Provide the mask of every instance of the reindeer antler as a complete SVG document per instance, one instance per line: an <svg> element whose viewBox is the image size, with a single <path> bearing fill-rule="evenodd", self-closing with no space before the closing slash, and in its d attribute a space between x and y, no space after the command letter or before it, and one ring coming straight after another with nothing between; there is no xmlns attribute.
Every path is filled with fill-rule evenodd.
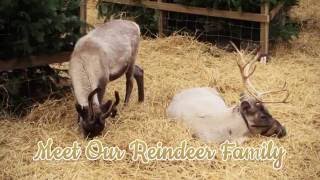
<svg viewBox="0 0 320 180"><path fill-rule="evenodd" d="M244 52L240 51L237 47L233 42L230 42L240 56L240 59L237 59L237 64L239 68L244 86L248 93L259 101L265 103L285 103L289 96L289 92L287 88L287 83L285 82L283 87L279 90L270 91L264 92L259 92L250 81L250 77L252 76L256 69L256 65L255 64L258 60L260 56L259 53L252 59L246 62L245 60L245 56ZM267 94L279 93L282 92L286 92L286 95L283 100L279 101L263 101L261 97ZM254 52L250 52L249 55L250 55Z"/></svg>
<svg viewBox="0 0 320 180"><path fill-rule="evenodd" d="M93 119L94 114L93 109L93 99L94 95L98 93L100 90L101 92L101 88L97 87L97 88L93 90L93 91L89 93L88 98L88 107L89 109L88 114L89 112L88 117L91 119Z"/></svg>
<svg viewBox="0 0 320 180"><path fill-rule="evenodd" d="M120 101L120 97L118 91L115 91L115 99L116 99L114 103L111 105L110 106L106 113L103 114L102 118L104 119L110 116L113 117L115 117L117 112L116 106L118 105Z"/></svg>

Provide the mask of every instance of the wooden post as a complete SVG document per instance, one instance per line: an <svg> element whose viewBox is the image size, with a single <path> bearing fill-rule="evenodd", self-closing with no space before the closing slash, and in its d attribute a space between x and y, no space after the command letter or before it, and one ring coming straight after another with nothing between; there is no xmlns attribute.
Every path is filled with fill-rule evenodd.
<svg viewBox="0 0 320 180"><path fill-rule="evenodd" d="M260 40L261 52L259 53L262 53L266 55L268 54L269 46L269 3L267 2L261 5L261 14L264 15L268 16L268 21L266 22L261 22L260 25Z"/></svg>
<svg viewBox="0 0 320 180"><path fill-rule="evenodd" d="M87 0L81 0L80 5L80 20L86 23L87 21ZM81 25L80 32L81 34L85 34L86 32L86 27L87 29L86 25L82 26Z"/></svg>
<svg viewBox="0 0 320 180"><path fill-rule="evenodd" d="M158 33L159 37L163 37L164 33L163 32L164 19L163 18L164 14L162 10L156 10L158 15ZM157 2L162 2L162 0L157 0Z"/></svg>

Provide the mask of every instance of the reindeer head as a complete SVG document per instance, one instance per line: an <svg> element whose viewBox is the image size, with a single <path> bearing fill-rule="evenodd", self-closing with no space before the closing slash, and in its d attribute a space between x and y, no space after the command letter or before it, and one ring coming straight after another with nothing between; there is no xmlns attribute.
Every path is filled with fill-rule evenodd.
<svg viewBox="0 0 320 180"><path fill-rule="evenodd" d="M116 106L118 105L119 101L119 94L116 90L115 93L116 102L112 104L112 100L108 100L105 104L97 105L93 103L93 96L101 89L97 88L89 94L88 99L88 106L86 106L82 107L81 105L77 104L76 105L76 109L78 113L78 121L86 137L92 138L101 134L105 126L105 119L109 117L110 116L114 118L117 112Z"/></svg>
<svg viewBox="0 0 320 180"><path fill-rule="evenodd" d="M257 91L251 82L250 78L253 74L257 66L253 66L257 61L260 56L258 53L255 58L251 60L246 62L244 53L239 50L233 43L231 43L234 47L240 56L240 61L238 58L237 63L240 70L244 86L248 93L247 95L242 94L240 100L240 113L246 124L249 130L253 134L260 134L266 136L271 136L275 135L280 138L286 135L286 130L284 126L283 126L275 119L272 116L264 105L264 103L285 103L289 96L289 92L287 89L287 85L285 81L283 88L279 90L274 91L262 92ZM285 91L286 93L283 99L279 101L263 101L262 98L264 95L274 93L280 93Z"/></svg>
<svg viewBox="0 0 320 180"><path fill-rule="evenodd" d="M247 95L243 95L240 99L240 113L245 122L247 126L247 127L252 134L260 134L264 136L271 136L276 135L276 137L280 138L286 135L286 130L284 126L283 126L274 118L272 116L262 102L261 102L255 98Z"/></svg>

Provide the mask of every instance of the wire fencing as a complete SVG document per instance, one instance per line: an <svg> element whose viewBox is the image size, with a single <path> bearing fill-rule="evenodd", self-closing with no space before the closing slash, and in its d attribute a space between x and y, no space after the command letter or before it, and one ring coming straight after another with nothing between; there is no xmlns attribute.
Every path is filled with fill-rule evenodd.
<svg viewBox="0 0 320 180"><path fill-rule="evenodd" d="M168 36L174 34L187 34L195 37L199 40L213 43L220 47L229 49L230 47L229 41L233 41L237 45L241 47L250 49L263 48L263 52L267 52L269 42L275 43L280 39L288 40L293 35L297 35L297 28L288 21L287 11L282 8L279 13L273 13L278 15L271 21L266 30L266 26L262 26L261 21L256 19L256 17L252 17L252 21L248 19L244 20L229 19L224 16L219 17L191 14L192 12L185 13L161 10L156 10L151 8L155 8L156 4L149 4L150 8L137 5L139 3L132 5L125 5L130 1L123 1L124 4L104 1L97 6L101 16L103 16L107 19L116 19L118 18L134 20L139 24L144 35L157 36L159 24L161 24L161 29L163 34ZM262 15L258 12L255 12L254 15ZM257 5L259 11L260 6ZM267 32L268 36L263 32ZM168 5L168 4L163 4L163 6Z"/></svg>
<svg viewBox="0 0 320 180"><path fill-rule="evenodd" d="M260 44L264 41L260 39L260 34L261 28L259 22L248 21L234 20L230 19L196 15L172 12L163 12L163 23L164 25L163 30L165 35L170 35L179 33L182 34L187 34L193 36L195 36L197 40L213 43L221 48L231 48L229 42L232 41L240 47L245 48L254 49L259 48ZM286 37L286 33L290 31L286 31L289 21L287 17L286 12L282 9L275 17L270 23L269 39L268 40L271 45L276 43L282 39L289 39L290 37ZM287 34L289 36L292 34Z"/></svg>
<svg viewBox="0 0 320 180"><path fill-rule="evenodd" d="M260 38L260 23L256 22L233 20L222 18L211 17L207 16L195 15L179 13L171 12L165 12L163 17L164 21L164 26L163 30L166 35L170 35L178 33L186 33L189 35L194 36L199 40L213 43L220 47L226 47L229 43L229 41L234 41L237 45L244 44L248 45L256 47L260 44L259 36Z"/></svg>

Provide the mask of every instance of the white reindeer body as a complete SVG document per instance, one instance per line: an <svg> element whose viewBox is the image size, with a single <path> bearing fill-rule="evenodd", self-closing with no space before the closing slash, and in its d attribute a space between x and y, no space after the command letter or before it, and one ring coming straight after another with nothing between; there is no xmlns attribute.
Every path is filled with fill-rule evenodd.
<svg viewBox="0 0 320 180"><path fill-rule="evenodd" d="M139 26L133 22L121 20L113 20L98 27L90 32L85 36L79 39L75 46L70 63L69 72L71 76L74 91L77 102L82 106L88 106L88 96L91 91L98 87L104 88L108 82L121 76L129 67L134 65L139 43L140 33ZM92 103L99 105L99 98L95 95Z"/></svg>
<svg viewBox="0 0 320 180"><path fill-rule="evenodd" d="M207 87L197 88L188 89L184 90L176 95L174 97L167 109L167 115L173 119L182 121L189 128L201 139L208 142L215 142L220 143L228 139L228 140L235 141L241 143L245 136L249 131L244 121L241 116L236 110L238 108L230 108L228 107L215 89Z"/></svg>
<svg viewBox="0 0 320 180"><path fill-rule="evenodd" d="M240 143L247 139L247 135L259 134L267 137L274 136L281 138L286 135L286 128L279 123L268 111L262 102L267 102L260 98L264 95L273 93L286 92L286 95L282 101L268 101L270 102L285 103L289 96L289 92L287 89L287 84L285 83L282 89L273 91L259 92L250 81L250 78L253 74L256 68L255 64L260 57L259 52L254 58L249 61L245 61L246 56L232 43L231 43L241 57L236 61L239 68L244 86L246 90L249 94L242 94L240 98L240 104L230 108L227 106L219 94L215 89L207 87L187 89L174 96L174 97L167 109L167 115L171 118L179 120L185 123L188 127L194 131L196 136L205 141L220 143L226 140L234 141Z"/></svg>

